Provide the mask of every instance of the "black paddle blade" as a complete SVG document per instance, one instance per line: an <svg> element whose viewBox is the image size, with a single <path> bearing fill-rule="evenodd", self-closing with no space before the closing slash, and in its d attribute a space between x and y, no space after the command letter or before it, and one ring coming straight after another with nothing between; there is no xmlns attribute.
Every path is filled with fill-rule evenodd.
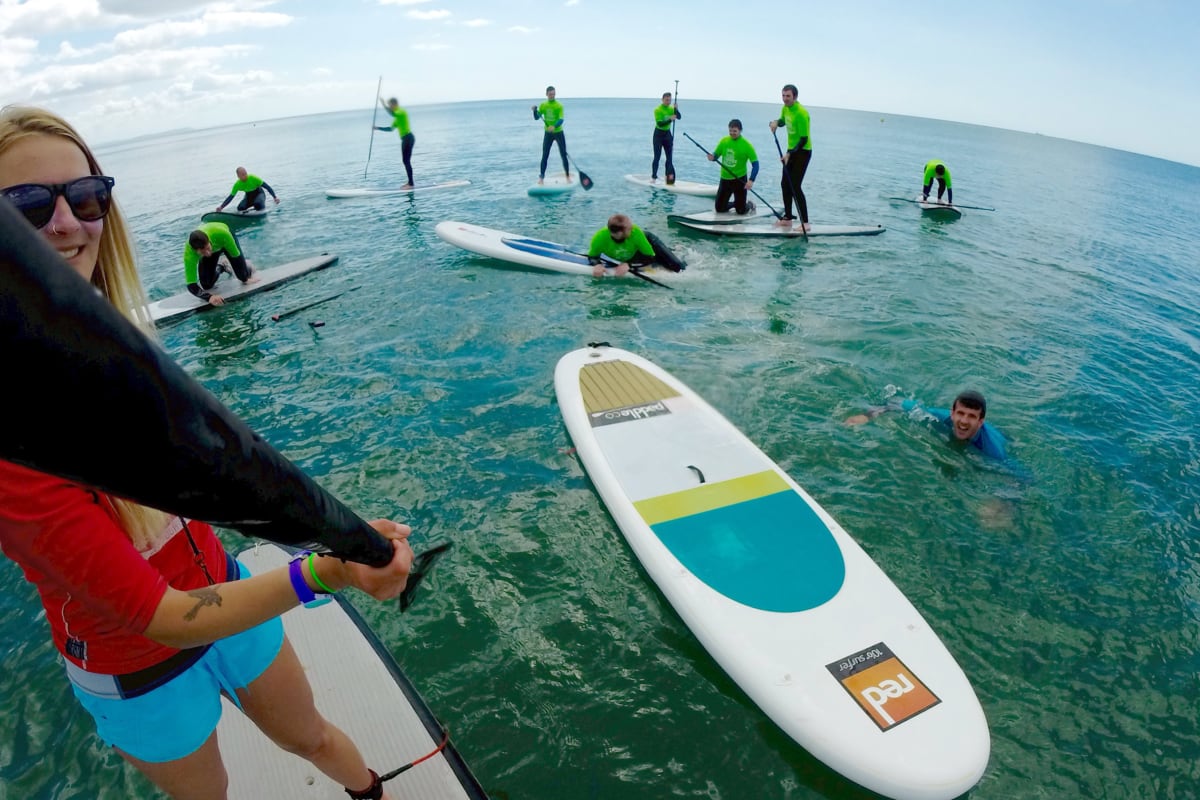
<svg viewBox="0 0 1200 800"><path fill-rule="evenodd" d="M591 178L587 174L577 170L580 184L585 190L591 190L594 184Z"/></svg>
<svg viewBox="0 0 1200 800"><path fill-rule="evenodd" d="M416 555L413 560L406 587L399 597L399 601L401 612L406 611L412 603L419 587L425 577L431 570L439 556L448 551L452 544L451 542L445 542Z"/></svg>

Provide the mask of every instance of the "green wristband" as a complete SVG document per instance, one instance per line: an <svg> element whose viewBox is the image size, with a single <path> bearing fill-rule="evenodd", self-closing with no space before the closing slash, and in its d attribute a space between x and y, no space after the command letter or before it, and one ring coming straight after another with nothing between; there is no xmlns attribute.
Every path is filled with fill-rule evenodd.
<svg viewBox="0 0 1200 800"><path fill-rule="evenodd" d="M314 581L323 592L327 594L335 594L336 591L328 587L321 579L318 575L315 569L314 560L317 555L310 553L306 560L308 565L309 571Z"/></svg>

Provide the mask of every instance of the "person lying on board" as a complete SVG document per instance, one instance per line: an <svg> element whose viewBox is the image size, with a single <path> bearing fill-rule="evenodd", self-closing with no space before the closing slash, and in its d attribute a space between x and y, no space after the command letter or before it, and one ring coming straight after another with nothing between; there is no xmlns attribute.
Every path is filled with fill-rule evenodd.
<svg viewBox="0 0 1200 800"><path fill-rule="evenodd" d="M752 188L759 169L759 162L755 149L742 135L743 126L740 119L731 119L728 125L728 136L722 138L717 144L712 153L707 156L708 160L713 161L720 159L721 167L719 183L715 201L715 209L718 213L728 211L732 203L737 215L751 214L755 209L755 203L747 201L747 192ZM750 173L747 177L747 164L751 167Z"/></svg>
<svg viewBox="0 0 1200 800"><path fill-rule="evenodd" d="M652 111L655 122L652 141L653 153L651 176L651 183L656 182L658 177L658 169L661 157L665 152L665 178L668 185L675 184L676 175L673 163L673 134L672 127L674 120L681 119L681 115L676 105L672 105L672 95L669 91L662 95L661 104Z"/></svg>
<svg viewBox="0 0 1200 800"><path fill-rule="evenodd" d="M936 178L938 185L938 189L936 197L938 202L942 201L943 194L947 195L947 204L953 204L952 183L950 171L942 161L934 159L926 163L924 170L922 196L923 200L928 201L933 182Z"/></svg>
<svg viewBox="0 0 1200 800"><path fill-rule="evenodd" d="M636 269L660 262L659 257L645 232L626 215L618 213L611 216L604 227L597 231L592 238L587 255L593 266L593 276L602 278L609 269L615 277L625 276L631 268Z"/></svg>
<svg viewBox="0 0 1200 800"><path fill-rule="evenodd" d="M216 208L217 213L222 211L234 198L240 192L244 192L244 196L237 206L237 211L242 212L252 207L257 210L263 210L266 205L265 192L270 194L276 204L280 204L280 199L272 188L262 179L256 175L249 174L244 167L239 166L236 170L237 180L233 185L228 196Z"/></svg>
<svg viewBox="0 0 1200 800"><path fill-rule="evenodd" d="M205 222L190 233L184 249L183 258L188 291L215 306L221 306L225 301L221 295L210 292L220 276L221 267L219 261L221 255L225 255L236 277L246 285L259 281L244 255L236 237L226 224L218 222Z"/></svg>
<svg viewBox="0 0 1200 800"><path fill-rule="evenodd" d="M319 602L316 595L354 586L381 600L397 597L405 587L413 561L408 526L383 519L370 524L391 556L380 568L306 554L289 565L251 577L227 553L210 525L153 509L94 487L32 468L27 445L3 449L9 461L0 461L0 546L37 588L54 643L61 655L75 696L95 720L98 736L165 793L177 798L224 797L228 781L215 732L224 693L281 748L304 757L357 798L383 798L382 782L352 742L316 710L312 690L278 617L298 605ZM23 246L6 226L4 305L19 297L54 296L55 285L76 300L48 327L42 307L6 313L5 329L27 353L47 343L90 348L101 369L120 373L128 365L109 357L120 335L131 348L148 344L154 328L145 318L146 298L134 261L132 239L110 192L113 186L78 133L59 117L40 109L10 106L0 112L0 192L61 256L26 246L23 252L61 274L34 280L8 257ZM72 395L73 413L92 427L122 426L121 435L129 450L138 450L138 424L102 400L104 389ZM217 431L189 428L182 401L177 420L162 384L150 388L176 435L204 437L202 449L219 450L223 443ZM63 331L97 303L97 293L125 318L120 325ZM128 471L137 452L116 458L110 447L108 472ZM256 443L243 439L239 451L248 463ZM157 458L156 470L172 470L174 458ZM188 496L195 487L181 482L176 494ZM155 357L158 347L149 347L138 366ZM93 376L93 365L80 364L80 371ZM114 315L108 310L91 318L102 320ZM139 424L153 430L154 419Z"/></svg>
<svg viewBox="0 0 1200 800"><path fill-rule="evenodd" d="M952 442L978 450L985 456L1002 461L1007 459L1005 437L993 426L985 421L987 406L984 396L975 390L963 390L955 399L950 409L923 408L915 400L905 400L899 404L873 407L864 414L853 415L845 420L846 425L864 424L889 411L895 410L910 411L919 408L935 420L939 427L948 433Z"/></svg>

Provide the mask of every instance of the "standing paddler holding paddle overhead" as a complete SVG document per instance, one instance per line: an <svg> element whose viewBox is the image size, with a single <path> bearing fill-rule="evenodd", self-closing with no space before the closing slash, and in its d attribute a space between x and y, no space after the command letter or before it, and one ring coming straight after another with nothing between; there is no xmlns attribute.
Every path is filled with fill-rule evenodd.
<svg viewBox="0 0 1200 800"><path fill-rule="evenodd" d="M942 160L933 159L927 162L924 168L922 195L922 199L928 201L934 179L938 182L937 201L941 202L944 193L947 197L947 203L953 205L951 173Z"/></svg>
<svg viewBox="0 0 1200 800"><path fill-rule="evenodd" d="M668 185L674 184L676 176L673 161L673 121L682 118L676 104L672 104L672 94L668 92L662 95L660 105L654 109L653 114L655 121L652 144L653 148L653 155L651 175L651 182L657 182L659 164L661 155L665 152L665 178Z"/></svg>
<svg viewBox="0 0 1200 800"><path fill-rule="evenodd" d="M810 115L806 108L796 101L798 90L794 84L786 84L781 91L783 103L779 118L770 122L769 126L774 136L778 127L787 127L788 148L780 157L783 167L781 186L784 209L784 215L774 224L788 228L795 219L792 210L794 199L800 220L797 229L806 233L811 230L806 199L802 189L802 183L812 156L812 146L810 134Z"/></svg>
<svg viewBox="0 0 1200 800"><path fill-rule="evenodd" d="M400 107L397 98L393 97L385 102L381 96L378 101L393 117L392 123L387 126L379 126L375 129L382 131L388 131L394 129L398 132L402 146L402 157L408 182L400 188L404 189L413 189L414 183L411 159L415 143L415 136L411 130L407 111Z"/></svg>
<svg viewBox="0 0 1200 800"><path fill-rule="evenodd" d="M554 86L548 86L545 93L547 99L539 105L532 107L534 119L543 121L544 131L541 162L540 162L538 184L543 185L552 143L557 143L567 182L571 181L570 171L563 129L564 111L562 104L556 100L556 91Z"/></svg>
<svg viewBox="0 0 1200 800"><path fill-rule="evenodd" d="M76 697L95 720L98 736L169 796L189 800L224 800L228 781L215 733L224 693L278 746L305 758L357 798L383 798L381 780L366 765L357 747L317 711L307 677L284 632L278 616L327 592L353 585L381 600L395 597L404 589L413 561L408 527L385 519L369 524L391 557L380 568L311 556L251 577L228 555L210 525L124 500L164 473L180 475L181 452L224 452L226 468L241 467L243 478L275 472L286 482L290 463L253 461L265 453L252 435L221 416L214 399L192 416L162 374L149 392L160 397L155 406L171 420L136 418L89 392L72 396L59 427L120 428L119 438L129 449L100 454L41 452L41 460L99 463L111 483L117 475L142 474L138 487L119 494L27 466L30 447L5 449L6 456L23 462L0 461L0 546L38 589L46 621ZM143 349L140 365L158 356L134 257L132 238L110 192L115 182L104 175L90 149L67 122L38 108L9 107L0 112L0 191L59 257L46 250L41 261L49 285L71 288L91 304L105 298L104 314L123 316L122 343ZM34 329L87 349L103 368L122 372L129 366L112 357L117 342L103 317L77 302L67 305L55 331L40 322ZM140 433L169 429L177 452L151 450L154 464L145 470ZM191 470L173 493L175 502L206 495L208 472ZM42 310L32 292L30 296L29 321L38 320ZM222 425L205 430L199 419L221 419ZM323 506L331 513L341 505L326 495ZM256 518L263 521L273 510L259 508ZM38 440L55 440L56 432L47 430ZM27 350L39 347L38 339L20 345ZM221 436L240 437L233 448Z"/></svg>

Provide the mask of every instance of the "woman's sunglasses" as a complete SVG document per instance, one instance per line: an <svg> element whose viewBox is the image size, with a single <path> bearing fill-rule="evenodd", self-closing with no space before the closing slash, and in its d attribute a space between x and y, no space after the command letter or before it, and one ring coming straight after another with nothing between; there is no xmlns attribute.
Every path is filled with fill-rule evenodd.
<svg viewBox="0 0 1200 800"><path fill-rule="evenodd" d="M112 177L94 175L84 177L62 184L22 184L4 188L0 193L16 207L34 227L40 229L48 223L53 216L57 197L61 195L65 198L70 209L77 219L87 222L102 219L109 211L111 204L111 190L115 182Z"/></svg>

